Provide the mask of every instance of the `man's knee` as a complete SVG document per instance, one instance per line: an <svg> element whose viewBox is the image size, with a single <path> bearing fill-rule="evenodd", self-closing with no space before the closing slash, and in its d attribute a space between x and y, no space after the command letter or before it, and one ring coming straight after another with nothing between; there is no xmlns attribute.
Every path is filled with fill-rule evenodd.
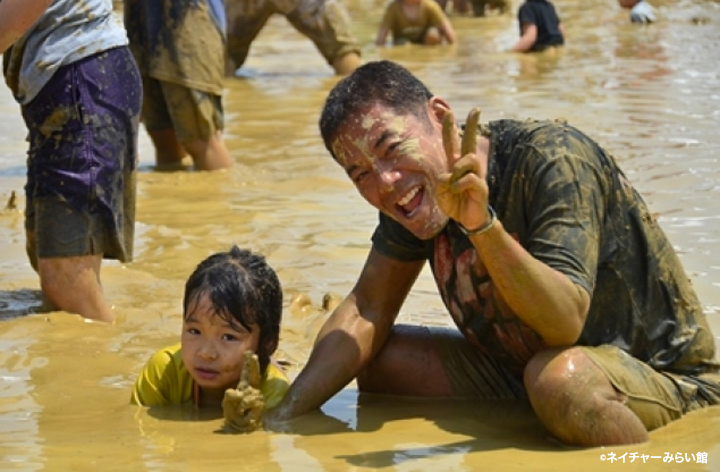
<svg viewBox="0 0 720 472"><path fill-rule="evenodd" d="M561 350L546 350L535 355L528 363L524 372L524 384L533 407L540 416L549 415L559 418L569 418L569 410L580 408L579 403L586 404L593 401L594 397L599 395L605 399L613 399L619 395L600 368L578 348L570 348Z"/></svg>

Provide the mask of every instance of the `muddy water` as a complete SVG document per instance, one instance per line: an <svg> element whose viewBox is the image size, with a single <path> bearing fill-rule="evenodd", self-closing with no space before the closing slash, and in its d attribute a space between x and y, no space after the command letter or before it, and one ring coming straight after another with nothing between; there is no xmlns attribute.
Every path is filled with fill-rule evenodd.
<svg viewBox="0 0 720 472"><path fill-rule="evenodd" d="M318 308L292 309L290 298L304 292L318 305L325 292L347 293L361 269L376 217L324 151L315 126L320 106L336 79L313 46L278 17L271 20L254 45L243 78L227 81L227 142L237 164L231 171L212 173L154 173L150 140L142 134L135 262L104 264L103 283L118 320L114 325L88 323L68 313L44 312L36 278L25 258L21 212L0 211L0 452L0 471L73 470L342 471L347 470L606 470L620 466L601 459L611 453L625 456L624 470L720 470L720 409L702 410L651 434L649 443L634 446L579 450L565 448L552 441L528 410L504 404L446 403L359 397L352 384L287 434L258 432L244 437L217 434L221 421L214 412L197 412L192 409L143 409L128 405L129 388L151 352L179 338L181 290L186 277L202 257L235 243L264 253L278 272L285 290L286 307L279 357L292 363L291 376L301 367L323 315ZM699 293L716 334L720 337L720 253L716 250L720 236L720 136L719 2L696 0L653 0L662 21L649 27L634 26L612 0L584 2L555 0L568 32L568 46L555 55L519 56L503 53L518 37L513 16L480 19L452 17L460 42L455 48L404 47L379 50L372 46L382 1L348 0L365 59L389 58L405 64L464 115L473 106L481 106L483 120L507 117L565 118L597 139L613 153L649 203L676 246ZM23 208L25 134L17 108L3 85L0 92L0 209L14 190ZM449 323L428 273L424 273L402 311L404 321L444 325ZM707 463L698 464L698 453L707 453ZM666 462L668 454L685 462Z"/></svg>

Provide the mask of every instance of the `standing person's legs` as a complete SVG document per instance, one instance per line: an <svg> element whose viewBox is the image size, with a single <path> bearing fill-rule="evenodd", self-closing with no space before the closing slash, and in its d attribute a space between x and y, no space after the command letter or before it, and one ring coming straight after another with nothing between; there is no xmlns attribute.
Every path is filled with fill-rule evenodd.
<svg viewBox="0 0 720 472"><path fill-rule="evenodd" d="M107 321L113 321L112 311L104 296L100 282L100 266L103 257L127 261L132 259L135 207L135 176L137 160L137 132L142 90L138 70L128 48L117 48L82 60L60 69L32 102L23 107L23 115L29 131L28 181L26 187L26 230L28 255L34 268L38 271L43 292L49 302L59 309L78 313L86 318Z"/></svg>
<svg viewBox="0 0 720 472"><path fill-rule="evenodd" d="M184 169L183 159L188 153L192 158L195 168L199 170L215 170L230 167L233 161L223 141L222 130L224 123L221 97L210 93L187 88L170 82L157 80L149 77L143 77L144 92L142 120L155 148L156 170L168 171Z"/></svg>
<svg viewBox="0 0 720 472"><path fill-rule="evenodd" d="M222 132L224 125L224 115L221 97L211 93L188 88L168 82L161 82L164 100L172 125L172 132L184 150L188 152L192 158L196 169L201 170L216 170L231 167L232 159L224 143ZM168 134L168 127L158 129L152 125L145 114L145 122L149 133L156 142L163 133Z"/></svg>
<svg viewBox="0 0 720 472"><path fill-rule="evenodd" d="M180 143L173 128L172 120L166 105L161 82L146 75L142 75L143 97L142 120L155 149L156 170L178 170L183 168L183 158L188 154Z"/></svg>

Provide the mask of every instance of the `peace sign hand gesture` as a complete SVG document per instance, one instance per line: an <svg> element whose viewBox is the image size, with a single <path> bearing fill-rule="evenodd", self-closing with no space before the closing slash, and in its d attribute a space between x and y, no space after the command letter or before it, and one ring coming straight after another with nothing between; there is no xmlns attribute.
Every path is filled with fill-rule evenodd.
<svg viewBox="0 0 720 472"><path fill-rule="evenodd" d="M490 215L488 211L488 196L489 190L477 151L477 130L480 112L477 108L473 108L468 115L460 149L458 154L455 120L452 111L448 111L443 119L443 130L442 134L444 150L449 164L449 172L440 176L437 191L437 198L441 209L451 218L469 230L480 228L490 222Z"/></svg>

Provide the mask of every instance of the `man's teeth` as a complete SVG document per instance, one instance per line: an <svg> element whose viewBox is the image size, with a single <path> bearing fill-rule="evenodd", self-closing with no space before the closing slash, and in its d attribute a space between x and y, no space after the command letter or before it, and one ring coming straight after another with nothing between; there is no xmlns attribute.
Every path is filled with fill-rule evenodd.
<svg viewBox="0 0 720 472"><path fill-rule="evenodd" d="M415 197L419 190L419 187L415 187L409 192L399 201L398 200L398 205L403 206L407 204Z"/></svg>

